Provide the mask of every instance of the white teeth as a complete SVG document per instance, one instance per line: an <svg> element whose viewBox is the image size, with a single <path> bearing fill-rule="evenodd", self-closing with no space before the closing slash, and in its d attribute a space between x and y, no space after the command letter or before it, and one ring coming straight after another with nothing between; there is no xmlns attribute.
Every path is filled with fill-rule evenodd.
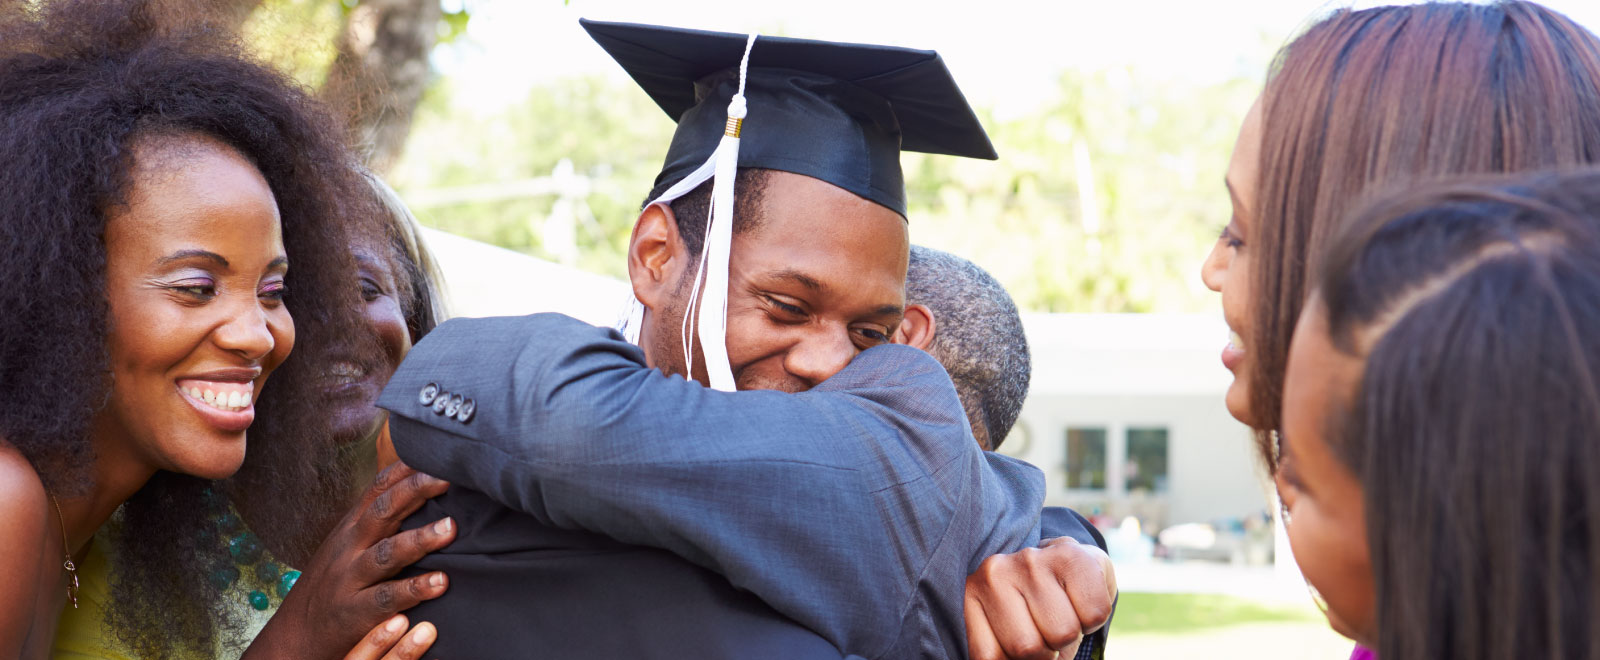
<svg viewBox="0 0 1600 660"><path fill-rule="evenodd" d="M329 370L329 374L335 376L358 378L365 374L365 370L359 366L355 364L347 362L337 362Z"/></svg>
<svg viewBox="0 0 1600 660"><path fill-rule="evenodd" d="M1237 332L1229 330L1229 341L1230 345L1237 349L1242 350L1244 349L1244 343L1241 336Z"/></svg>
<svg viewBox="0 0 1600 660"><path fill-rule="evenodd" d="M186 389L179 388L187 395L206 404L218 409L228 411L238 411L250 407L253 393L253 383L244 383L245 390L219 391L208 389L203 390L198 386L191 386Z"/></svg>

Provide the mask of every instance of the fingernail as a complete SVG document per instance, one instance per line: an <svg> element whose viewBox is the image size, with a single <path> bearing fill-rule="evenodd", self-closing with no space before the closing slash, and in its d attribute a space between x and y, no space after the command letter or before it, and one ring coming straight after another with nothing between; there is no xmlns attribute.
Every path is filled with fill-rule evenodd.
<svg viewBox="0 0 1600 660"><path fill-rule="evenodd" d="M452 519L447 517L436 522L432 530L439 535L444 535L449 534L453 526L453 522Z"/></svg>
<svg viewBox="0 0 1600 660"><path fill-rule="evenodd" d="M430 586L437 588L445 586L446 576L441 572L436 572L429 577L429 582Z"/></svg>
<svg viewBox="0 0 1600 660"><path fill-rule="evenodd" d="M420 644L424 644L428 643L432 640L434 633L432 626L420 625L412 634L411 638L414 643Z"/></svg>
<svg viewBox="0 0 1600 660"><path fill-rule="evenodd" d="M405 630L404 629L406 622L402 616L394 616L386 624L384 628L390 635L397 635Z"/></svg>

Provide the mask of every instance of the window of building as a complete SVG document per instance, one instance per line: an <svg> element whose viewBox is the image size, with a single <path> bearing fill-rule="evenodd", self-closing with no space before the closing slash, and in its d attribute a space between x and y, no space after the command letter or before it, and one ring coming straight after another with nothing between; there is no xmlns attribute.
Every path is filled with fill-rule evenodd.
<svg viewBox="0 0 1600 660"><path fill-rule="evenodd" d="M1066 465L1067 489L1104 489L1106 485L1107 443L1107 433L1105 428L1068 428L1066 432Z"/></svg>
<svg viewBox="0 0 1600 660"><path fill-rule="evenodd" d="M1168 488L1168 457L1169 435L1166 427L1129 427L1126 434L1125 484L1128 491L1143 490L1154 493L1165 493Z"/></svg>

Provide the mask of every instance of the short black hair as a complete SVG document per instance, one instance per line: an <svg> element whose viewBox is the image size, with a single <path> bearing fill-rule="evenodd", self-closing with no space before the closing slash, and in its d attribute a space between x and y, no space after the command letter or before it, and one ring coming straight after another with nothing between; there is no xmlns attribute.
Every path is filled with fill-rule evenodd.
<svg viewBox="0 0 1600 660"><path fill-rule="evenodd" d="M710 210L710 204L713 181L707 180L692 191L671 202L670 207L676 220L679 233L691 257L698 257L702 249ZM746 233L758 227L764 216L761 206L771 170L756 168L739 168L735 181L734 233Z"/></svg>
<svg viewBox="0 0 1600 660"><path fill-rule="evenodd" d="M936 333L928 352L945 367L956 387L974 433L986 450L997 449L1015 424L1028 391L1031 374L1031 357L1019 311L1003 286L982 268L958 256L913 244L910 249L906 291L907 303L928 306L936 319Z"/></svg>

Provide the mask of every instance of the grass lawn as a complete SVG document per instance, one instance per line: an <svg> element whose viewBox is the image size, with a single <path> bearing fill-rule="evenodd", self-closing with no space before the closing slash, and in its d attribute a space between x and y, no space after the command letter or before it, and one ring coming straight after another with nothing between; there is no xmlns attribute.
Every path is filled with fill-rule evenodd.
<svg viewBox="0 0 1600 660"><path fill-rule="evenodd" d="M1228 658L1232 660L1281 660L1286 658L1316 660L1346 660L1353 644L1330 630L1322 616L1308 603L1301 606L1261 602L1231 596L1188 594L1122 593L1119 600L1105 657L1115 660L1167 660L1173 658Z"/></svg>
<svg viewBox="0 0 1600 660"><path fill-rule="evenodd" d="M1308 605L1303 607L1264 603L1247 599L1217 595L1184 594L1124 593L1119 598L1112 629L1114 635L1142 634L1146 633L1171 634L1198 631L1243 624L1288 622L1324 624L1322 616Z"/></svg>

